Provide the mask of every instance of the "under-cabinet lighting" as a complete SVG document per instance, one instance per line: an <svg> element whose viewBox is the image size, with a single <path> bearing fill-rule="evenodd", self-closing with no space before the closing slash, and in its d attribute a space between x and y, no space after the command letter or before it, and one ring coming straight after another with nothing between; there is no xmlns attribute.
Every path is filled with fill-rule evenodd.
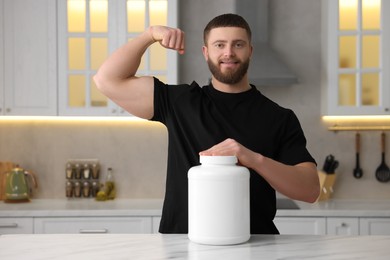
<svg viewBox="0 0 390 260"><path fill-rule="evenodd" d="M0 122L15 121L25 122L30 121L63 122L139 122L149 122L149 121L141 118L132 116L124 117L111 117L107 116L107 117L98 116L94 117L90 116L0 116Z"/></svg>
<svg viewBox="0 0 390 260"><path fill-rule="evenodd" d="M349 121L348 122L354 121L352 122L373 122L390 121L390 114L389 116L385 115L372 115L368 116L362 115L358 115L356 116L324 116L321 118L325 121L330 122L339 121L339 122L343 121L345 122Z"/></svg>

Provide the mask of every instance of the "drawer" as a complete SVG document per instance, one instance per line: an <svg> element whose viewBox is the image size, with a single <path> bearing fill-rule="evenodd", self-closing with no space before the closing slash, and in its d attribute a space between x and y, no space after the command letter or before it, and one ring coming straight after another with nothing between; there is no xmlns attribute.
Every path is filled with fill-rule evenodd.
<svg viewBox="0 0 390 260"><path fill-rule="evenodd" d="M34 227L35 233L55 234L74 233L72 234L81 233L124 233L128 234L145 233L152 233L152 217L52 217L46 218L34 218Z"/></svg>
<svg viewBox="0 0 390 260"><path fill-rule="evenodd" d="M0 234L32 234L33 232L33 218L25 217L27 218L8 218L0 217Z"/></svg>

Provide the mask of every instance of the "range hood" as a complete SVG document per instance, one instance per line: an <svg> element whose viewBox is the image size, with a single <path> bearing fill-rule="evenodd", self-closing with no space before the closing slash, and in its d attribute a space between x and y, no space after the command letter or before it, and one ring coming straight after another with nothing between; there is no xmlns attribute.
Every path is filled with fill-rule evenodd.
<svg viewBox="0 0 390 260"><path fill-rule="evenodd" d="M269 25L268 27L269 19L268 15L269 9L269 0L236 0L235 5L235 13L244 17L250 25L252 33L252 43L254 50L251 60L251 64L248 71L249 82L257 86L282 86L295 84L299 81L296 76L280 59L275 51L269 46Z"/></svg>

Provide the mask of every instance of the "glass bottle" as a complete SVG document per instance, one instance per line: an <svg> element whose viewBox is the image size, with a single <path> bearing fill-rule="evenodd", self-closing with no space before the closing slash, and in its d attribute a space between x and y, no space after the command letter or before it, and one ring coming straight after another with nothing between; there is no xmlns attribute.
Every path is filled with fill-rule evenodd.
<svg viewBox="0 0 390 260"><path fill-rule="evenodd" d="M114 199L116 195L115 184L114 182L113 171L111 167L107 169L107 173L106 175L105 182L104 182L96 196L96 200L100 201L104 201L108 199Z"/></svg>

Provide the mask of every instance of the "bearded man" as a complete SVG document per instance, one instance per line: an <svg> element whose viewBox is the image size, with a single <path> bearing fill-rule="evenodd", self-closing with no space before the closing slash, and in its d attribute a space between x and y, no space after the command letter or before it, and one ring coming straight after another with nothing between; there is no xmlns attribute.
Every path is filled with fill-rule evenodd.
<svg viewBox="0 0 390 260"><path fill-rule="evenodd" d="M105 61L94 78L96 84L102 93L132 114L145 119L162 122L167 128L169 137L166 190L159 233L188 233L188 187L187 172L191 167L199 164L199 155L217 156L235 155L240 163L251 171L250 184L250 226L251 234L279 234L273 222L276 212L276 191L293 199L314 203L319 194L319 184L315 161L306 148L306 140L299 122L292 110L284 108L267 98L248 81L247 71L252 54L251 31L248 24L243 17L235 14L223 14L212 19L204 29L204 45L202 51L212 74L210 84L202 87L196 83L176 85L168 85L151 76L135 77L136 72L140 64L141 58L148 47L157 42L166 48L176 50L181 54L185 54L184 32L179 29L162 26L152 26L117 50Z"/></svg>

